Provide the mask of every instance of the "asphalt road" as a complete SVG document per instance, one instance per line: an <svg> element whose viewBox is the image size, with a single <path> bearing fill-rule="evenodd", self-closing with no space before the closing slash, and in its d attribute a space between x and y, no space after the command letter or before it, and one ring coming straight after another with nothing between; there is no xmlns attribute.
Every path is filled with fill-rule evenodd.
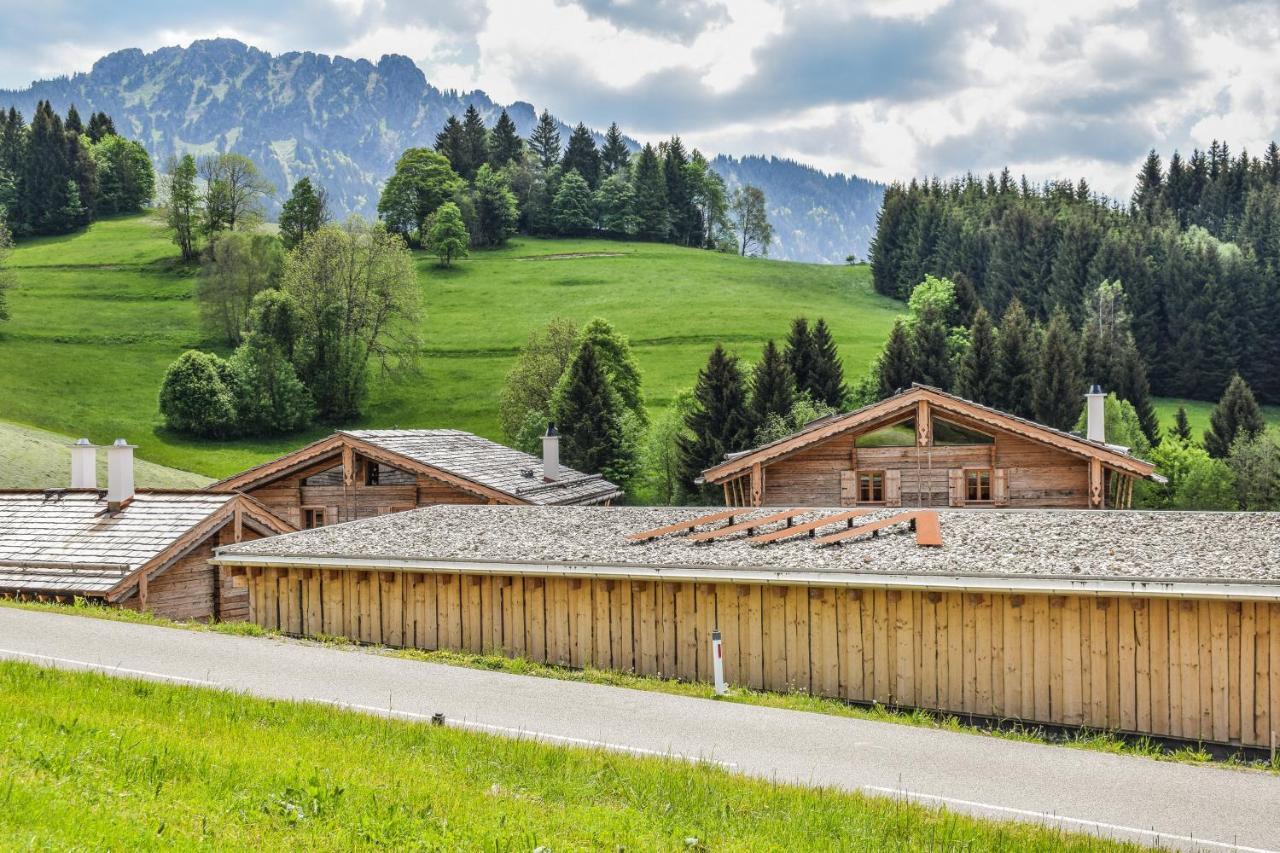
<svg viewBox="0 0 1280 853"><path fill-rule="evenodd" d="M330 703L365 712L425 720L441 712L450 725L555 743L714 761L736 772L802 784L825 785L908 799L986 817L1035 821L1102 836L1186 849L1280 850L1280 777L1249 771L1194 766L906 726L439 665L300 642L221 635L0 607L0 657L71 669L92 669L118 675L240 691L258 696Z"/></svg>

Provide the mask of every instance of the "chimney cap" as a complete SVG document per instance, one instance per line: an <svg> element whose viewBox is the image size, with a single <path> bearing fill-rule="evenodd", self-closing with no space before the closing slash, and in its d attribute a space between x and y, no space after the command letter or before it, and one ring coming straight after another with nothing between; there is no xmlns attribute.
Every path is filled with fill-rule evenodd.
<svg viewBox="0 0 1280 853"><path fill-rule="evenodd" d="M90 447L94 446L87 437L81 437L74 442L74 446L85 447Z"/></svg>
<svg viewBox="0 0 1280 853"><path fill-rule="evenodd" d="M1103 395L1104 393L1100 385L1095 383L1090 386L1086 396L1099 395Z"/></svg>
<svg viewBox="0 0 1280 853"><path fill-rule="evenodd" d="M548 427L545 436L548 437L555 437L559 435L555 427L554 423L548 423Z"/></svg>
<svg viewBox="0 0 1280 853"><path fill-rule="evenodd" d="M127 448L136 449L138 446L129 444L124 438L117 438L111 446L119 448Z"/></svg>

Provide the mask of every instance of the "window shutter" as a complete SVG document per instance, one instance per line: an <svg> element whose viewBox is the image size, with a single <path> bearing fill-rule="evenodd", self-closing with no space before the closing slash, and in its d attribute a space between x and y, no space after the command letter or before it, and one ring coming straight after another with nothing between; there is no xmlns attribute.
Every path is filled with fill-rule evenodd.
<svg viewBox="0 0 1280 853"><path fill-rule="evenodd" d="M992 495L994 505L999 506L1009 506L1007 469L995 469L993 472Z"/></svg>
<svg viewBox="0 0 1280 853"><path fill-rule="evenodd" d="M899 507L902 505L901 496L901 471L897 469L890 469L885 471L884 478L884 493L886 506L891 507Z"/></svg>
<svg viewBox="0 0 1280 853"><path fill-rule="evenodd" d="M966 489L965 473L963 469L950 469L948 472L948 488L949 506L956 507L961 507L965 505Z"/></svg>
<svg viewBox="0 0 1280 853"><path fill-rule="evenodd" d="M840 500L842 506L852 506L856 504L857 500L857 472L853 470L844 470L840 472Z"/></svg>

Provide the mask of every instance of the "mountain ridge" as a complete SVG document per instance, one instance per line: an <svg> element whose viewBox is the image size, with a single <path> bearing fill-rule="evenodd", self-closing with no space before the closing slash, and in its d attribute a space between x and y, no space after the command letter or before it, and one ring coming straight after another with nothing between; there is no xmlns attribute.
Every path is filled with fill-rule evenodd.
<svg viewBox="0 0 1280 853"><path fill-rule="evenodd" d="M536 107L524 100L502 105L477 88L466 92L433 86L421 68L402 54L384 54L377 62L300 50L276 55L233 39L217 38L147 51L125 48L100 57L89 71L34 82L24 89L0 90L0 106L15 106L29 118L38 100L48 100L61 112L74 103L82 113L101 110L111 114L121 132L142 142L158 165L174 153L206 154L231 150L250 156L277 188L273 215L293 182L307 175L326 185L337 214L374 215L379 190L404 148L430 145L446 119L474 105L490 126L504 107L526 138L536 122ZM774 258L839 263L850 253L865 257L885 186L854 176L829 174L794 161L762 155L735 157L717 155L711 163L731 187L750 182L764 188L775 233ZM562 124L562 138L567 141L569 123Z"/></svg>

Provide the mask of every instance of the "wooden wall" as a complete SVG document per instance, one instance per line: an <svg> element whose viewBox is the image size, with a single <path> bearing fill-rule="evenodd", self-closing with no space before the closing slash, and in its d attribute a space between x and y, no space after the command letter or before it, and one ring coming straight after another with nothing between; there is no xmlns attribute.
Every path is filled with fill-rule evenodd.
<svg viewBox="0 0 1280 853"><path fill-rule="evenodd" d="M250 619L250 603L247 589L236 583L227 569L209 563L217 546L235 543L234 526L229 522L148 583L147 610L161 616L177 620L197 620L244 621ZM142 606L138 595L134 594L120 603L123 608L137 610ZM243 528L241 541L250 541L261 537L250 529Z"/></svg>
<svg viewBox="0 0 1280 853"><path fill-rule="evenodd" d="M296 635L328 634L395 646L492 652L574 667L589 666L692 680L711 680L709 633L717 625L723 633L728 681L758 689L809 691L830 697L1034 722L1099 728L1252 746L1269 746L1272 730L1280 730L1280 603L1145 598L945 593L879 589L665 582L538 577L269 568L238 570L249 591L252 621Z"/></svg>

